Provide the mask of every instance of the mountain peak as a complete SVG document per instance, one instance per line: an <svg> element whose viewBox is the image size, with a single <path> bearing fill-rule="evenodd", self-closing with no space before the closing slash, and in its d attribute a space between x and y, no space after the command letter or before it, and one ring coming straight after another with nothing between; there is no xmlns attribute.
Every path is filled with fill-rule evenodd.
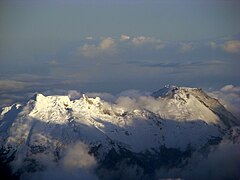
<svg viewBox="0 0 240 180"><path fill-rule="evenodd" d="M37 101L44 98L45 96L42 94L37 92L35 93L34 94L30 99L31 100Z"/></svg>
<svg viewBox="0 0 240 180"><path fill-rule="evenodd" d="M150 95L156 98L161 97L165 97L169 96L172 97L175 95L173 94L186 93L191 93L193 91L203 91L199 88L184 87L180 87L173 85L165 85L165 86L157 91L154 92Z"/></svg>
<svg viewBox="0 0 240 180"><path fill-rule="evenodd" d="M37 102L41 102L48 101L48 102L50 101L54 102L55 101L59 102L62 101L66 102L70 102L70 100L68 96L61 95L57 95L45 96L44 95L40 93L36 93L31 99Z"/></svg>
<svg viewBox="0 0 240 180"><path fill-rule="evenodd" d="M225 108L217 99L211 97L205 92L200 88L182 87L178 87L174 85L166 85L165 87L157 91L152 93L152 96L156 98L162 98L167 100L174 101L174 104L178 104L178 109L182 109L179 111L182 111L183 105L187 105L188 104L190 109L194 109L191 107L195 107L196 112L195 113L199 112L201 108L196 106L198 105L197 104L201 106L206 108L216 115L218 116L218 117L223 123L226 127L230 127L237 124L237 119L227 110Z"/></svg>

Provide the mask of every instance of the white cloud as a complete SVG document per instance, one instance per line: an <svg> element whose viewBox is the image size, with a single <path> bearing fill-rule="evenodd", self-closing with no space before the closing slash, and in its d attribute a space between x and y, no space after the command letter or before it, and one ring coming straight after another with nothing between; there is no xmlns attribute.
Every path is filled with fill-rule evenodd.
<svg viewBox="0 0 240 180"><path fill-rule="evenodd" d="M85 38L88 40L93 40L93 37L89 36Z"/></svg>
<svg viewBox="0 0 240 180"><path fill-rule="evenodd" d="M240 41L238 40L229 40L231 41L226 41L222 46L223 50L225 50L227 52L231 53L235 53L240 52Z"/></svg>
<svg viewBox="0 0 240 180"><path fill-rule="evenodd" d="M77 168L84 169L90 169L94 167L97 163L94 157L88 154L88 147L84 143L78 142L80 143L76 143L73 147L68 148L68 151L63 160L63 162L64 168L69 169L79 169Z"/></svg>
<svg viewBox="0 0 240 180"><path fill-rule="evenodd" d="M132 40L133 45L138 46L144 45L148 43L152 43L156 41L154 39L150 37L138 36L139 37L134 37Z"/></svg>
<svg viewBox="0 0 240 180"><path fill-rule="evenodd" d="M123 97L119 97L116 101L116 105L121 108L125 110L126 111L134 109L136 109L138 106L136 99L128 97L129 96L121 96Z"/></svg>
<svg viewBox="0 0 240 180"><path fill-rule="evenodd" d="M126 35L121 35L120 37L120 41L126 41L130 39L130 37Z"/></svg>
<svg viewBox="0 0 240 180"><path fill-rule="evenodd" d="M93 45L86 44L77 49L77 53L84 56L88 58L93 58L104 55L113 55L117 53L116 44L114 40L110 37L104 39L98 44L100 45L91 44Z"/></svg>
<svg viewBox="0 0 240 180"><path fill-rule="evenodd" d="M15 154L15 159L11 164L11 168L16 172L20 170L24 172L19 179L45 180L46 179L63 179L61 180L74 179L74 180L81 179L92 180L98 179L94 172L94 170L97 165L97 161L93 156L89 154L89 148L83 142L78 142L72 145L66 146L66 150L62 153L63 157L57 161L56 160L53 153L37 153L35 154L27 153L27 148L24 144L19 151ZM29 161L26 161L30 157L35 162L37 162L43 169L34 172L28 171L25 168L29 166Z"/></svg>
<svg viewBox="0 0 240 180"><path fill-rule="evenodd" d="M102 50L107 50L111 49L115 47L115 43L113 39L111 37L107 37L109 38L104 39L100 42L99 49Z"/></svg>
<svg viewBox="0 0 240 180"><path fill-rule="evenodd" d="M87 95L85 96L91 97L95 97L93 98L98 97L99 97L103 100L110 102L112 102L116 100L116 97L113 95L109 93L103 93L93 92L89 92L85 94Z"/></svg>
<svg viewBox="0 0 240 180"><path fill-rule="evenodd" d="M232 53L236 53L240 52L240 40L227 40L223 43L217 43L213 41L208 42L207 45L209 47L213 49L221 49L225 51L225 52Z"/></svg>
<svg viewBox="0 0 240 180"><path fill-rule="evenodd" d="M231 85L227 85L223 87L222 86L221 91L226 92L236 92L240 93L240 87Z"/></svg>
<svg viewBox="0 0 240 180"><path fill-rule="evenodd" d="M81 93L75 90L69 90L68 93L68 97L71 99L78 99L82 96Z"/></svg>
<svg viewBox="0 0 240 180"><path fill-rule="evenodd" d="M95 45L90 45L86 44L82 46L77 50L77 51L84 56L88 58L92 58L97 57L97 55L101 53L101 52L97 46Z"/></svg>
<svg viewBox="0 0 240 180"><path fill-rule="evenodd" d="M131 41L132 45L136 47L140 47L144 46L145 47L146 45L150 47L156 49L154 50L159 50L165 47L165 43L164 43L159 39L153 38L153 37L137 36L139 37L134 37Z"/></svg>
<svg viewBox="0 0 240 180"><path fill-rule="evenodd" d="M193 48L192 44L188 43L182 43L179 51L181 52L179 53L184 53L188 52L193 49Z"/></svg>

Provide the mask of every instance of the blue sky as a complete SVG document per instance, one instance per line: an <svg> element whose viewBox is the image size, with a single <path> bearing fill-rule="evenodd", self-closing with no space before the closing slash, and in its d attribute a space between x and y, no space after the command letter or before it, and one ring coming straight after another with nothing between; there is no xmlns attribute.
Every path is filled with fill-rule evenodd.
<svg viewBox="0 0 240 180"><path fill-rule="evenodd" d="M240 2L236 0L168 0L112 1L106 0L100 1L54 0L45 0L41 1L33 0L7 0L1 1L0 8L0 92L4 94L10 92L40 91L50 89L76 89L82 91L101 91L114 93L129 89L137 89L151 91L159 88L166 84L174 84L182 86L193 86L205 88L219 88L225 85L230 84L237 86L240 84L239 76L240 54L240 25L239 21L240 13Z"/></svg>

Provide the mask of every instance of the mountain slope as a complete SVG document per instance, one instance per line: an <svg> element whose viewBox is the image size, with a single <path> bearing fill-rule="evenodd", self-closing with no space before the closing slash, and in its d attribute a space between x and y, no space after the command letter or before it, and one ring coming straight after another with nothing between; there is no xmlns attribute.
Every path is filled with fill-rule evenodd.
<svg viewBox="0 0 240 180"><path fill-rule="evenodd" d="M109 165L125 159L132 159L132 162L139 164L142 160L144 168L147 163L143 158L147 153L150 158L148 162L162 162L155 166L158 167L164 162L163 157L176 157L171 161L172 165L179 161L183 157L191 156L191 151L199 150L213 143L218 143L225 135L228 129L234 125L235 119L218 101L210 97L200 89L192 88L164 87L166 88L155 93L151 96L144 96L133 100L137 105L132 108L127 108L115 103L110 103L102 100L98 97L94 98L90 98L84 95L79 100L71 100L66 96L45 96L41 94L37 94L24 104L15 104L9 107L3 108L1 115L0 126L1 146L9 158L12 154L16 157L21 156L20 164L26 164L21 166L22 169L29 167L26 163L26 159L33 158L38 154L44 154L51 157L57 161L64 157L64 152L69 145L79 142L83 142L88 145L90 151L96 158L99 163L105 168Z"/></svg>
<svg viewBox="0 0 240 180"><path fill-rule="evenodd" d="M180 101L184 104L188 102L192 99L195 98L194 102L192 102L196 104L190 104L197 110L197 106L196 102L197 102L203 105L209 110L213 113L218 116L218 120L219 118L225 126L230 127L236 125L238 125L238 121L230 112L226 110L222 104L216 99L212 98L205 93L202 89L196 88L190 88L182 87L170 86L168 85L163 88L151 94L154 98L162 97L170 99L176 99ZM203 117L206 119L212 119L209 117ZM206 113L204 114L212 114L210 113L204 112ZM202 108L198 108L199 111ZM196 114L196 112L193 113Z"/></svg>

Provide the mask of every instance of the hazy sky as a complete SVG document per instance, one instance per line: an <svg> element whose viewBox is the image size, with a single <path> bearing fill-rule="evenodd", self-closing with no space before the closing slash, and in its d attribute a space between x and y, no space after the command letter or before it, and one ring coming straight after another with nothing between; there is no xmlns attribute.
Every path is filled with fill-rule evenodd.
<svg viewBox="0 0 240 180"><path fill-rule="evenodd" d="M44 0L40 1L34 0L2 0L0 4L0 93L27 91L38 91L55 88L60 89L75 89L83 91L95 91L118 92L128 89L153 90L158 89L165 84L174 84L182 86L194 86L206 88L214 88L223 86L227 84L240 85L239 75L240 55L240 1L236 0L141 0L111 0L80 1L74 0Z"/></svg>

